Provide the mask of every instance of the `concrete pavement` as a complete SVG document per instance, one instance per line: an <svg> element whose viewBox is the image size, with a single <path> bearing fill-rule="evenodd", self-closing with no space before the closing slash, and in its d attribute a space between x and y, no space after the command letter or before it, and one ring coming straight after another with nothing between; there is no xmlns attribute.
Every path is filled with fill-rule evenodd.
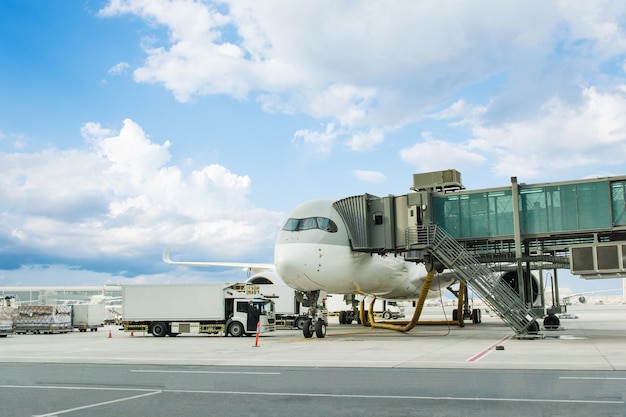
<svg viewBox="0 0 626 417"><path fill-rule="evenodd" d="M514 369L607 370L626 370L626 305L571 305L569 312L580 317L576 319L563 319L559 331L541 331L545 338L530 340L513 338L514 334L499 318L483 313L483 323L479 325L468 324L463 329L456 326L419 326L407 333L399 333L387 330L367 328L357 325L339 325L333 317L325 339L304 339L299 330L281 330L260 337L259 346L255 347L255 337L235 337L182 335L175 338L156 338L149 335L123 333L115 326L109 326L96 332L43 335L15 335L0 339L0 362L93 363L134 364L273 366L345 367ZM430 307L425 309L423 317L427 319L439 318L440 308Z"/></svg>

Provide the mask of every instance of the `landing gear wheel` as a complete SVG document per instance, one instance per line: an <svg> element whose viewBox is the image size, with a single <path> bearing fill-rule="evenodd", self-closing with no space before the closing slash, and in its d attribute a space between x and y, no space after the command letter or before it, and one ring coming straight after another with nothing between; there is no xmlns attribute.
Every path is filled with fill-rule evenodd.
<svg viewBox="0 0 626 417"><path fill-rule="evenodd" d="M344 311L340 311L339 314L339 324L346 324L346 312Z"/></svg>
<svg viewBox="0 0 626 417"><path fill-rule="evenodd" d="M229 334L234 337L239 337L243 335L244 331L244 329L241 323L237 322L232 322L234 323L231 323L228 329Z"/></svg>
<svg viewBox="0 0 626 417"><path fill-rule="evenodd" d="M473 309L472 312L472 323L476 324L480 324L482 322L481 317L481 310L479 309Z"/></svg>
<svg viewBox="0 0 626 417"><path fill-rule="evenodd" d="M312 324L312 320L308 319L307 319L303 327L303 334L305 338L311 338L313 335L314 329Z"/></svg>
<svg viewBox="0 0 626 417"><path fill-rule="evenodd" d="M318 339L319 338L324 338L326 334L326 325L323 320L319 319L315 324L315 333Z"/></svg>
<svg viewBox="0 0 626 417"><path fill-rule="evenodd" d="M452 312L452 320L454 321L458 321L458 310L456 309L455 308Z"/></svg>

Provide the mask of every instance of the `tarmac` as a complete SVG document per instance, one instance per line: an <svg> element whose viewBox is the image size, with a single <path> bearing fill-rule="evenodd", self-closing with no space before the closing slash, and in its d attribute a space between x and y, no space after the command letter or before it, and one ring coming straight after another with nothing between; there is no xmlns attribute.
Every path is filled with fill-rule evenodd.
<svg viewBox="0 0 626 417"><path fill-rule="evenodd" d="M568 307L568 312L579 318L563 319L558 330L542 330L538 338L516 338L515 333L498 318L483 311L481 324L466 323L465 327L441 325L420 325L406 333L364 327L356 324L339 326L336 317L331 318L325 338L304 339L300 330L281 330L261 335L257 341L254 336L237 338L214 335L181 335L177 337L156 338L149 334L120 332L119 326L106 326L95 332L72 332L64 334L38 334L12 335L0 339L0 362L15 363L91 363L122 364L256 366L411 368L590 370L626 370L626 305L618 304L592 305L582 304ZM422 316L424 320L443 319L441 307L426 307Z"/></svg>

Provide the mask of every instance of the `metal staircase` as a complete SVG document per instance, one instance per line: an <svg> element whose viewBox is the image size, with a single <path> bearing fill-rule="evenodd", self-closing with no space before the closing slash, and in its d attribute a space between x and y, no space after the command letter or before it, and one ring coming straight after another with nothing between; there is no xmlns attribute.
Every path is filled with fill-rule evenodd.
<svg viewBox="0 0 626 417"><path fill-rule="evenodd" d="M407 249L419 248L430 252L446 267L456 272L460 279L465 282L467 286L480 296L483 301L519 335L536 334L539 329L537 318L532 309L524 304L517 293L508 285L500 279L498 274L486 265L482 264L460 244L443 229L434 225L429 227L410 228L406 230Z"/></svg>

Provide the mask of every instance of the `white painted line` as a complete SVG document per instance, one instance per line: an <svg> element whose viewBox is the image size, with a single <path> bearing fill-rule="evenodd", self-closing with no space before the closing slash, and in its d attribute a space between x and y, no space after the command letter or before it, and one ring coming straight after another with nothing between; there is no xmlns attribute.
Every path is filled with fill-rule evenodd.
<svg viewBox="0 0 626 417"><path fill-rule="evenodd" d="M444 397L426 396L397 396L362 394L364 395L354 394L305 393L271 392L221 391L189 390L170 390L164 389L163 393L183 393L206 394L229 395L248 395L271 396L314 397L343 398L384 399L435 400L464 401L512 402L539 403L568 403L591 404L624 404L624 400L574 400L569 398L565 399L539 399L517 398L497 398L475 397L454 397L448 396Z"/></svg>
<svg viewBox="0 0 626 417"><path fill-rule="evenodd" d="M559 377L559 379L568 380L622 380L626 381L626 377Z"/></svg>
<svg viewBox="0 0 626 417"><path fill-rule="evenodd" d="M36 416L33 417L50 417L75 411L144 397L164 393L179 393L218 395L238 395L277 396L327 398L339 398L409 400L435 400L485 402L510 402L533 403L566 403L589 404L625 404L624 400L579 400L568 398L562 399L494 398L483 397L421 396L399 396L387 395L353 394L307 393L283 392L226 391L160 389L162 390L149 389L86 387L60 386L32 386L0 385L0 388L8 388L76 390L97 390L120 391L136 391L145 393L139 395L60 411Z"/></svg>
<svg viewBox="0 0 626 417"><path fill-rule="evenodd" d="M71 408L72 409L61 410L50 413L32 416L35 417L52 417L73 412L76 411L81 410L103 406L136 399L153 395L163 393L159 390L124 398L98 403L91 404L79 407Z"/></svg>
<svg viewBox="0 0 626 417"><path fill-rule="evenodd" d="M116 391L125 391L144 392L148 392L150 393L161 390L153 389L132 388L116 387L95 387L65 386L61 386L29 385L0 385L0 388L32 389L46 389L75 390Z"/></svg>
<svg viewBox="0 0 626 417"><path fill-rule="evenodd" d="M200 374L222 374L245 375L281 375L281 372L252 372L240 371L242 372L234 371L196 371L174 370L132 370L129 372L138 373L161 373Z"/></svg>

